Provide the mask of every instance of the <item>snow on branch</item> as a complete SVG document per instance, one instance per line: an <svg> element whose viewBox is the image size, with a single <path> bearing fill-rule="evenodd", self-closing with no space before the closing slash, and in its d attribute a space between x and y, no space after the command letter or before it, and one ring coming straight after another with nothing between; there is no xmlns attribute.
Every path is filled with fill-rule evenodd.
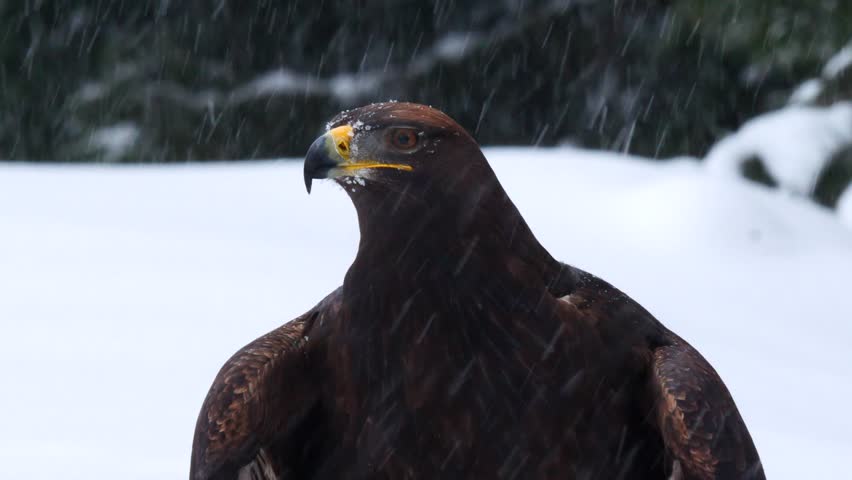
<svg viewBox="0 0 852 480"><path fill-rule="evenodd" d="M852 143L852 102L840 102L828 107L818 107L795 105L757 117L744 124L740 130L716 143L705 158L706 167L713 172L739 175L745 163L756 157L762 161L767 171L782 189L804 195L812 194L818 177L833 155Z"/></svg>

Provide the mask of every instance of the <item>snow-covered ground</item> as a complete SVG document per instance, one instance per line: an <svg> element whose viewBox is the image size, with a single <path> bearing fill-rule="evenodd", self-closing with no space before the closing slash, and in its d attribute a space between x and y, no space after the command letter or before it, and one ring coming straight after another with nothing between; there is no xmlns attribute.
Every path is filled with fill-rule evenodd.
<svg viewBox="0 0 852 480"><path fill-rule="evenodd" d="M319 184L309 198L303 188L300 162L272 162L194 166L142 167L0 166L0 479L186 479L192 431L199 406L216 371L228 356L246 342L303 312L339 284L355 252L358 234L354 210L342 190L327 182ZM656 163L564 148L560 149L490 149L486 152L505 186L543 243L559 258L602 276L629 293L704 353L727 382L751 430L771 479L836 478L848 471L852 425L848 407L852 395L852 232L835 215L803 199L708 172L692 162Z"/></svg>

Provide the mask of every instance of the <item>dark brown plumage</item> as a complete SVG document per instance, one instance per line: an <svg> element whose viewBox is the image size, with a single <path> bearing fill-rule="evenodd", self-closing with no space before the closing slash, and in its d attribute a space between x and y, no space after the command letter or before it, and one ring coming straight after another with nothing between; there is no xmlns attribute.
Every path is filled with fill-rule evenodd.
<svg viewBox="0 0 852 480"><path fill-rule="evenodd" d="M473 139L444 113L418 104L388 103L371 105L339 115L309 151L304 171L308 189L314 178L335 178L351 197L358 213L361 238L357 255L340 288L307 313L245 347L226 363L212 385L199 417L193 445L190 479L392 479L401 478L764 479L756 449L725 385L701 355L626 295L594 276L554 260L538 242L505 192Z"/></svg>

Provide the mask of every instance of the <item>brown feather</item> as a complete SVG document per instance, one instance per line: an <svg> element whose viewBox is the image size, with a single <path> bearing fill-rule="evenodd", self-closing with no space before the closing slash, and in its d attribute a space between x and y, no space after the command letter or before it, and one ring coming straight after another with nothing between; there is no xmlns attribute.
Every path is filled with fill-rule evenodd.
<svg viewBox="0 0 852 480"><path fill-rule="evenodd" d="M256 476L261 472L277 471L281 476L288 466L278 462L260 449L275 442L282 433L295 429L315 405L318 397L317 380L308 360L311 350L309 335L317 321L333 310L339 292L335 292L309 312L248 344L229 359L217 374L199 414L193 444L190 479L237 478L237 472L245 467Z"/></svg>
<svg viewBox="0 0 852 480"><path fill-rule="evenodd" d="M721 379L698 353L625 294L592 275L557 261L543 248L501 186L475 141L446 115L429 107L403 103L375 104L340 114L329 126L352 125L352 155L369 155L370 161L411 165L405 172L385 168L370 173L364 186L346 189L357 210L361 236L358 253L340 289L303 316L244 348L224 366L202 408L193 453L192 480L234 478L240 473L259 477L332 479L461 478L659 479L764 478L760 462L744 423ZM384 146L384 130L397 127L416 130L423 147L401 153Z"/></svg>
<svg viewBox="0 0 852 480"><path fill-rule="evenodd" d="M655 349L652 383L652 390L658 399L657 422L669 453L683 471L683 478L707 479L726 478L763 478L762 466L745 425L726 387L715 371L699 353L679 338L675 338L670 345Z"/></svg>

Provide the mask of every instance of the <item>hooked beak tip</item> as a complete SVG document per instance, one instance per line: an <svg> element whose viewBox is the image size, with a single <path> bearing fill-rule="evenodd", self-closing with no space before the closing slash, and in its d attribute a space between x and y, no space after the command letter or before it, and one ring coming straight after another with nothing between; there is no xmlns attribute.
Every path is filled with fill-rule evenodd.
<svg viewBox="0 0 852 480"><path fill-rule="evenodd" d="M334 144L330 135L326 133L315 140L310 147L306 155L304 162L304 168L303 172L306 190L310 195L313 179L320 179L329 178L329 173L341 163L343 159L339 155L335 148Z"/></svg>

